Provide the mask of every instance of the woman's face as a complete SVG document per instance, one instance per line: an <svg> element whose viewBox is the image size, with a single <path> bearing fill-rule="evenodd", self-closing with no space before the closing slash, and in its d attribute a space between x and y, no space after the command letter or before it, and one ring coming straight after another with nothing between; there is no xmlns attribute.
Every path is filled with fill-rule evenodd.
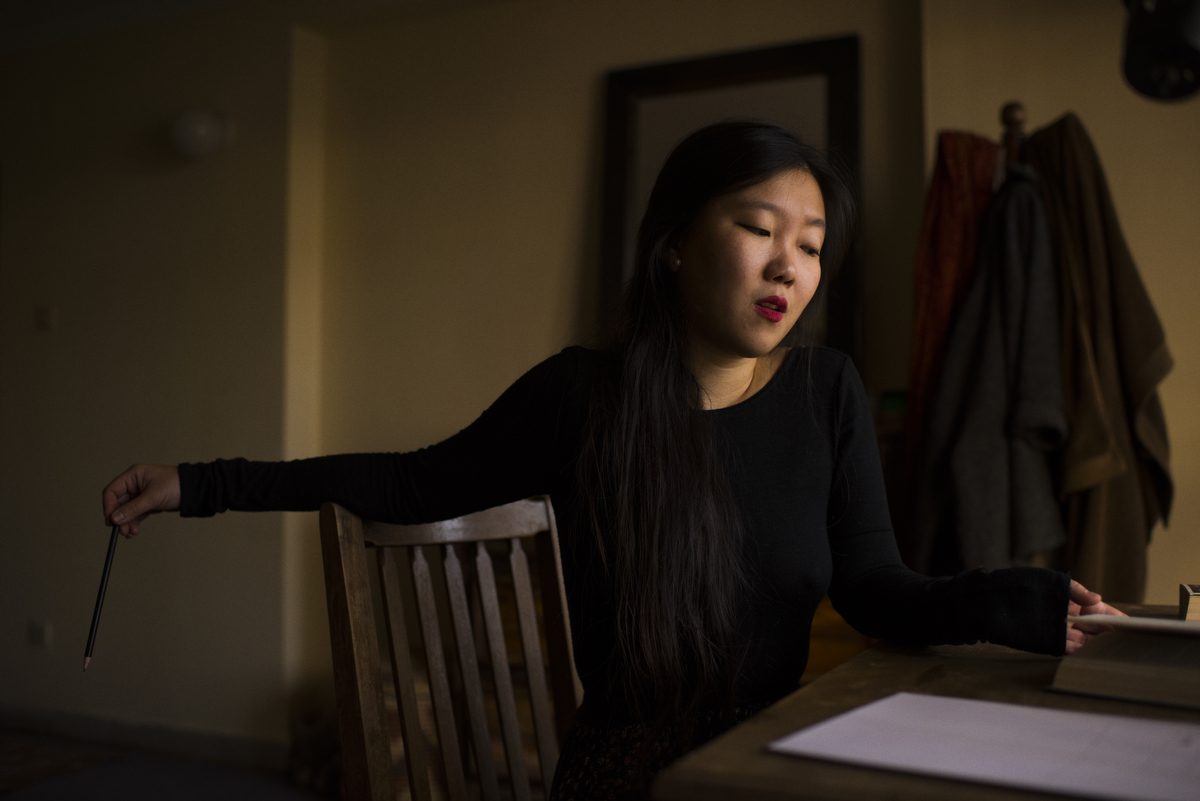
<svg viewBox="0 0 1200 801"><path fill-rule="evenodd" d="M678 276L688 341L691 356L719 361L765 356L778 346L812 298L820 280L819 256L825 237L825 209L819 186L809 172L797 169L780 173L765 181L711 200L684 234L670 264Z"/></svg>

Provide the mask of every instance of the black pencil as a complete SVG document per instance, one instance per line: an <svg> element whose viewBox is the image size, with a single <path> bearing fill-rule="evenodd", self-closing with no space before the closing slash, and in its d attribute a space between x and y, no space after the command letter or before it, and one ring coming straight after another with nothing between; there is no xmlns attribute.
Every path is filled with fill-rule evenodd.
<svg viewBox="0 0 1200 801"><path fill-rule="evenodd" d="M104 566L85 650L83 670L87 670L90 663L109 577L118 537L118 528L115 524L112 528Z"/></svg>

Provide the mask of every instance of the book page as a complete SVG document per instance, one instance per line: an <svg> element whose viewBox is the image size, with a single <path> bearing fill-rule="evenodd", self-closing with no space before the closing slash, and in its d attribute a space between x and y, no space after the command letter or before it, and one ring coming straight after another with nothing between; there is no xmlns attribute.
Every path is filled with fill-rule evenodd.
<svg viewBox="0 0 1200 801"><path fill-rule="evenodd" d="M1095 798L1128 801L1195 801L1200 795L1200 725L1085 713L954 698L899 693L794 733L770 744L771 751L978 782Z"/></svg>
<svg viewBox="0 0 1200 801"><path fill-rule="evenodd" d="M1200 637L1200 622L1172 619L1128 616L1124 617L1109 615L1071 615L1067 618L1069 622L1110 629L1131 630L1195 636Z"/></svg>

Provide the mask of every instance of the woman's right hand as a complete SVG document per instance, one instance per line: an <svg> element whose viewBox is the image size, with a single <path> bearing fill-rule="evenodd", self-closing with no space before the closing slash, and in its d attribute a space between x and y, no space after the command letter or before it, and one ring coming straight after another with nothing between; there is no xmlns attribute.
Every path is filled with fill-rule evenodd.
<svg viewBox="0 0 1200 801"><path fill-rule="evenodd" d="M111 481L102 491L102 506L106 524L117 526L121 534L126 537L136 536L139 531L139 523L149 515L157 512L178 510L180 501L180 482L177 468L172 465L151 465L141 464L132 466Z"/></svg>

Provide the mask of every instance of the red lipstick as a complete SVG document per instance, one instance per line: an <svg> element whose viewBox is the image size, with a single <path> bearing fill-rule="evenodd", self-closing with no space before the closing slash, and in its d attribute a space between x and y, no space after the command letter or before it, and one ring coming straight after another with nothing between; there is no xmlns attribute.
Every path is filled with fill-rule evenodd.
<svg viewBox="0 0 1200 801"><path fill-rule="evenodd" d="M778 322L782 320L788 306L787 300L779 296L768 296L755 301L754 307L756 312L766 319L772 322Z"/></svg>

